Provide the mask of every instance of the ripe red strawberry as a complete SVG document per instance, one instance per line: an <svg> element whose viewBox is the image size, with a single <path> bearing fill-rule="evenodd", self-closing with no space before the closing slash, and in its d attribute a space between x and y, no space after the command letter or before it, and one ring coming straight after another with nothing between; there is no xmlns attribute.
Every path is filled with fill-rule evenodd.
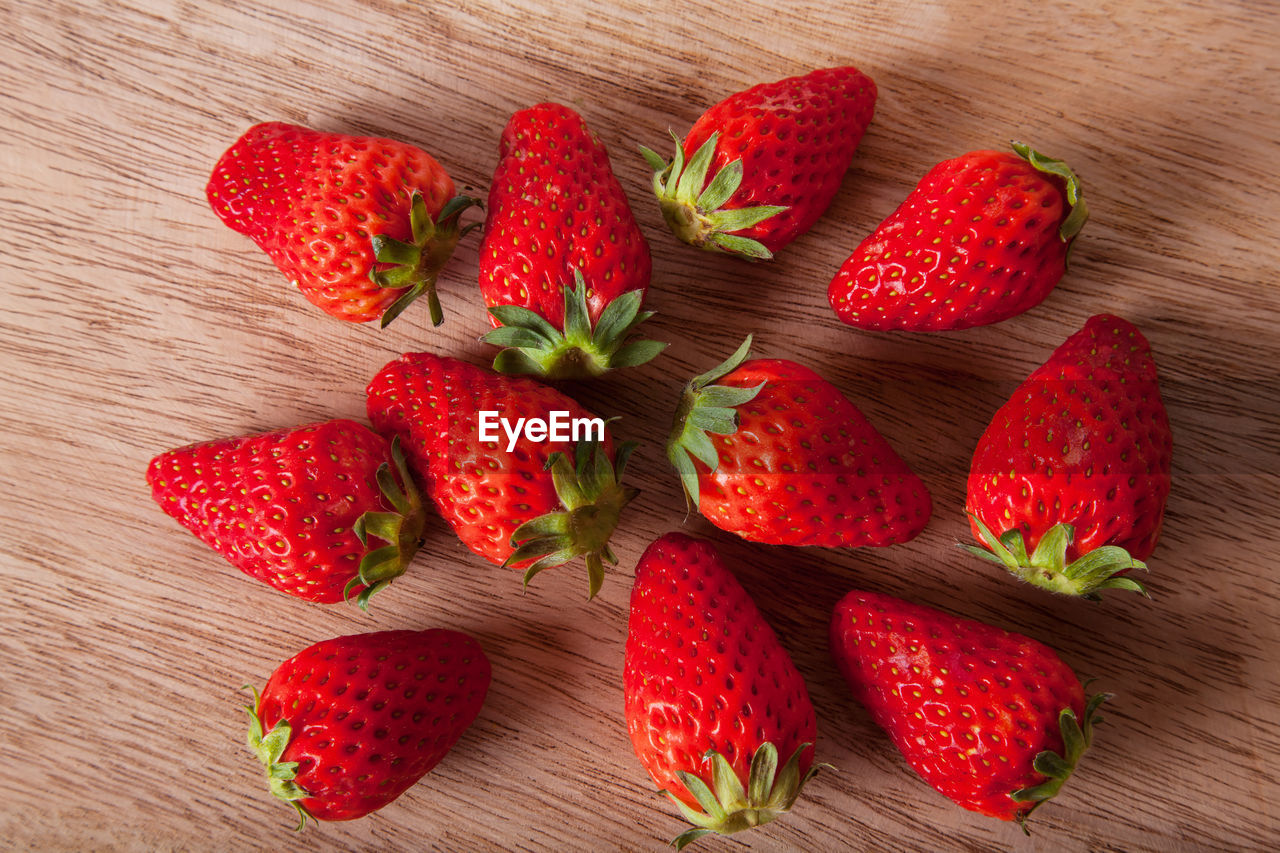
<svg viewBox="0 0 1280 853"><path fill-rule="evenodd" d="M671 532L651 544L638 563L631 599L624 674L625 710L630 735L637 757L663 792L695 826L673 841L677 849L711 832L728 834L769 822L791 808L804 784L812 777L816 719L804 681L774 633L710 543ZM778 769L779 755L786 763Z"/></svg>
<svg viewBox="0 0 1280 853"><path fill-rule="evenodd" d="M146 476L156 502L169 515L245 573L287 593L314 602L332 603L354 596L363 609L372 595L404 572L419 546L426 513L398 446L351 420L333 420L294 428L194 444L163 453L151 461Z"/></svg>
<svg viewBox="0 0 1280 853"><path fill-rule="evenodd" d="M455 359L424 353L409 353L387 364L368 384L368 418L380 432L400 438L411 467L445 519L466 546L494 564L523 568L525 585L541 570L566 563L580 555L585 556L592 598L603 581L603 561L618 562L607 544L623 508L638 492L619 484L633 444L624 442L614 455L611 438L603 420L590 429L566 428L567 440L534 441L522 431L513 441L504 427L492 429L498 440L480 440L480 413L489 411L518 429L519 419L550 421L553 412L562 412L567 423L593 417L571 398L530 378L505 376Z"/></svg>
<svg viewBox="0 0 1280 853"><path fill-rule="evenodd" d="M340 637L319 642L279 665L252 706L246 706L250 719L248 742L266 768L270 791L296 808L301 830L308 818L330 821L353 820L386 806L435 767L477 717L490 683L490 665L478 643L468 635L448 629L386 631Z"/></svg>
<svg viewBox="0 0 1280 853"><path fill-rule="evenodd" d="M625 193L613 173L604 146L575 111L558 104L545 103L514 113L502 134L480 254L480 290L496 327L484 340L505 348L493 363L503 373L527 373L554 379L599 375L609 368L642 364L656 356L666 345L655 341L626 341L637 326L652 314L639 311L650 281L651 261L648 245L633 217Z"/></svg>
<svg viewBox="0 0 1280 853"><path fill-rule="evenodd" d="M885 595L853 591L836 605L831 626L831 653L854 694L925 782L966 809L1021 823L1041 803L1057 794L1091 743L1093 726L1101 721L1095 710L1110 694L1097 694L1085 700L1082 684L1051 649L1030 638Z"/></svg>
<svg viewBox="0 0 1280 853"><path fill-rule="evenodd" d="M827 68L742 91L711 107L698 119L683 142L676 138L676 154L669 164L649 148L640 149L655 171L653 186L667 224L679 238L695 246L756 260L769 258L812 226L832 202L873 114L877 92L874 82L854 67Z"/></svg>
<svg viewBox="0 0 1280 853"><path fill-rule="evenodd" d="M991 551L969 546L971 552L1002 564L1023 579L1055 592L1094 597L1101 588L1120 588L1143 592L1142 586L1123 573L1142 567L1157 543L1170 486L1172 439L1168 418L1158 389L1156 369L1148 342L1132 324L1115 316L1097 315L1059 347L999 408L977 446L968 480L966 507L975 536Z"/></svg>
<svg viewBox="0 0 1280 853"><path fill-rule="evenodd" d="M926 487L859 411L837 388L803 365L780 359L745 360L752 340L750 336L727 361L690 381L683 394L667 446L668 457L679 473L689 502L714 524L751 541L773 544L847 547L894 544L912 539L923 529L931 513L931 498Z"/></svg>
<svg viewBox="0 0 1280 853"><path fill-rule="evenodd" d="M895 212L855 249L829 284L829 300L839 319L848 325L877 330L941 331L961 329L1003 321L1041 303L1066 271L1069 250L1088 217L1077 177L1063 161L1047 158L1022 143L1013 142L1014 153L991 151L974 151L935 166Z"/></svg>
<svg viewBox="0 0 1280 853"><path fill-rule="evenodd" d="M444 320L436 293L436 281L460 237L458 215L476 200L455 194L454 183L436 160L417 147L388 139L319 132L278 121L251 126L220 158L208 182L207 197L215 213L232 229L250 237L311 302L336 318L364 323L379 318L384 327L419 296L426 295L435 326Z"/></svg>

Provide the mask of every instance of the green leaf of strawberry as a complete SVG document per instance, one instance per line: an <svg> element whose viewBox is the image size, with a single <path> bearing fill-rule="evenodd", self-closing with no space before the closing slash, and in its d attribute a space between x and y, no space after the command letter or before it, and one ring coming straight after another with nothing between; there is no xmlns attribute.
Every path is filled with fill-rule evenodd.
<svg viewBox="0 0 1280 853"><path fill-rule="evenodd" d="M389 543L362 556L357 576L351 579L344 589L344 598L348 598L363 585L356 597L356 605L367 611L370 598L406 570L408 563L421 545L426 514L418 491L408 468L398 437L393 437L389 448L397 476L392 475L390 466L383 462L374 475L384 499L394 508L394 512L367 512L358 518L352 528L362 545L369 547L370 536Z"/></svg>
<svg viewBox="0 0 1280 853"><path fill-rule="evenodd" d="M575 463L570 463L564 453L556 452L549 457L545 467L550 472L563 508L525 522L512 533L510 543L514 550L502 565L515 566L534 560L523 572L524 587L543 570L564 564L579 556L585 557L589 580L589 600L599 592L604 578L603 562L618 563L608 546L608 541L617 525L623 508L638 494L638 490L620 485L627 461L636 446L636 442L626 442L617 447L616 462L612 463L598 441L591 440L578 443L575 448Z"/></svg>
<svg viewBox="0 0 1280 853"><path fill-rule="evenodd" d="M629 339L639 325L654 315L651 311L640 311L644 291L633 290L623 293L606 306L594 328L591 324L586 297L587 287L580 270L574 269L574 284L563 286L563 332L534 311L513 305L491 307L488 312L502 325L486 334L481 340L504 348L494 360L494 370L509 374L528 374L550 379L586 378L600 375L612 368L641 365L654 358L669 345L664 342Z"/></svg>
<svg viewBox="0 0 1280 853"><path fill-rule="evenodd" d="M669 164L658 158L653 183L665 221L676 236L693 246L730 252L754 260L772 259L772 252L760 241L732 233L748 229L786 210L786 205L764 205L746 208L720 209L741 185L743 169L741 160L734 160L721 170L710 184L704 185L719 135L716 131L701 145L687 164L681 170L684 143L676 137L677 154ZM646 159L653 163L654 151L643 149Z"/></svg>
<svg viewBox="0 0 1280 853"><path fill-rule="evenodd" d="M961 543L960 547L971 554L1002 565L1021 579L1052 592L1096 599L1101 589L1126 589L1150 597L1142 585L1131 578L1117 575L1137 569L1148 570L1145 563L1135 559L1125 550L1116 546L1101 546L1068 563L1065 557L1074 537L1074 527L1066 523L1055 524L1043 534L1034 552L1028 557L1021 531L1015 528L998 537L973 513L968 514L986 548Z"/></svg>
<svg viewBox="0 0 1280 853"><path fill-rule="evenodd" d="M450 258L464 230L459 227L459 215L470 206L483 206L480 200L460 195L449 200L433 219L421 192L415 190L411 197L411 220L412 242L405 242L383 235L374 235L370 240L377 265L369 269L369 279L380 288L403 291L381 316L381 327L385 328L419 297L426 295L433 326L440 326L444 319L436 288L437 279L444 265Z"/></svg>
<svg viewBox="0 0 1280 853"><path fill-rule="evenodd" d="M1055 176L1062 180L1069 212L1059 228L1059 238L1065 243L1071 243L1083 228L1089 217L1088 208L1084 201L1081 183L1073 170L1062 160L1051 158L1031 148L1028 144L1012 140L1010 144L1014 151L1039 171L1045 174Z"/></svg>
<svg viewBox="0 0 1280 853"><path fill-rule="evenodd" d="M243 706L250 720L246 743L258 757L266 772L269 788L273 795L289 803L296 810L299 820L296 831L304 829L310 813L300 801L311 795L295 782L299 765L297 761L280 761L292 737L292 728L287 719L280 718L268 732L264 732L259 712L260 698L256 689L246 684L244 688L252 691L253 703Z"/></svg>
<svg viewBox="0 0 1280 853"><path fill-rule="evenodd" d="M767 741L758 747L753 756L746 789L726 758L716 750L708 750L703 760L711 762L714 791L695 774L678 770L677 776L700 806L702 811L693 809L676 796L664 791L668 798L695 827L680 834L671 843L679 851L691 842L707 834L727 835L769 823L791 809L804 785L825 765L815 764L802 774L799 770L802 754L812 749L812 743L803 743L793 752L779 774L777 750L773 743Z"/></svg>
<svg viewBox="0 0 1280 853"><path fill-rule="evenodd" d="M736 351L726 360L710 370L694 378L686 387L676 412L667 445L668 458L679 473L689 507L696 508L701 500L698 473L689 456L699 459L712 472L719 466L719 455L707 433L726 435L734 433L738 427L738 415L735 407L754 399L764 387L764 382L752 388L737 388L711 385L741 365L749 355L753 337L749 334Z"/></svg>
<svg viewBox="0 0 1280 853"><path fill-rule="evenodd" d="M1030 834L1025 820L1039 805L1057 795L1066 781L1071 777L1084 753L1092 745L1094 726L1103 720L1096 712L1098 708L1114 696L1109 693L1097 693L1088 697L1082 721L1070 707L1064 708L1059 712L1059 726L1064 746L1062 755L1049 749L1038 753L1033 762L1034 771L1048 778L1043 782L1013 791L1009 797L1016 803L1033 803L1031 809L1018 812L1016 819L1026 835Z"/></svg>

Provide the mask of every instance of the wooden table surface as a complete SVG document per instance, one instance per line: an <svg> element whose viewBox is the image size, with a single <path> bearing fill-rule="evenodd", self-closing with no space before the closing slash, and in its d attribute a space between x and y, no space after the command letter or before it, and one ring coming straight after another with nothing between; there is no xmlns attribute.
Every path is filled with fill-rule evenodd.
<svg viewBox="0 0 1280 853"><path fill-rule="evenodd" d="M621 671L631 570L647 542L674 528L713 538L759 602L807 679L819 718L818 756L840 769L818 776L789 816L764 829L699 845L711 849L1273 850L1280 841L1277 537L1280 288L1277 15L1267 2L1008 2L900 0L846 4L560 3L241 2L11 0L0 5L0 466L3 602L0 606L0 837L18 849L226 850L230 849L659 850L682 826L633 757L622 716ZM622 563L588 604L580 564L546 573L522 596L517 574L484 564L436 520L410 573L381 595L371 612L303 603L245 578L158 511L142 480L148 458L177 444L338 416L363 417L365 381L398 353L421 349L486 360L474 235L463 243L441 282L448 323L434 331L419 305L386 331L334 321L306 303L252 244L221 225L204 202L205 177L220 152L252 122L275 119L404 139L431 150L462 186L486 193L500 131L511 112L545 99L574 105L606 144L654 253L651 335L673 344L656 362L570 390L589 408L622 418L616 434L644 442L632 469L641 493L614 542ZM1014 386L1089 316L1106 310L1134 320L1153 343L1175 435L1174 481L1163 540L1150 561L1151 601L1118 593L1101 604L1051 598L960 552L964 477L977 436ZM1039 638L1117 697L1079 774L1033 821L1034 834L956 808L922 783L848 695L825 650L831 606L857 586L944 606ZM849 394L929 484L937 510L927 530L910 544L860 552L751 546L685 515L661 448L679 385L732 350L751 331L761 353L805 361ZM493 688L476 724L434 772L377 816L293 833L292 811L266 794L260 766L244 746L243 683L261 684L278 662L317 640L346 633L434 625L469 631L493 660ZM1077 168L1093 213L1066 278L1042 306L997 326L937 335L862 333L839 325L825 300L830 273L935 161L1020 136ZM747 85L845 62L861 66L881 88L877 116L828 215L768 266L690 250L665 233L636 145L664 146L668 127L683 132L707 105Z"/></svg>

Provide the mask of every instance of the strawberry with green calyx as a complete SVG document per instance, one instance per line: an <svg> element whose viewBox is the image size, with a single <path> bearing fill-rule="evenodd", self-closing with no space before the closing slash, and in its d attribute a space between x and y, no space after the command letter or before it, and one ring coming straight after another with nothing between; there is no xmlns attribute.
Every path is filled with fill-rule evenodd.
<svg viewBox="0 0 1280 853"><path fill-rule="evenodd" d="M308 300L333 316L353 322L367 322L380 318L384 327L417 298L426 294L433 322L439 326L442 316L435 282L462 234L474 227L460 228L459 214L479 201L455 193L454 183L436 160L417 147L389 139L320 132L279 121L253 125L221 156L206 186L208 201L219 218L232 229L253 239Z"/></svg>
<svg viewBox="0 0 1280 853"><path fill-rule="evenodd" d="M603 561L617 562L607 544L624 507L638 492L619 482L632 446L623 443L615 452L607 424L559 391L527 377L502 375L452 358L412 352L387 364L369 383L367 405L370 420L380 432L401 438L409 464L442 516L468 548L494 564L525 570L525 583L541 571L583 556L587 564L590 595L595 596L602 579ZM540 441L521 430L515 438L493 425L494 440L481 440L481 413L492 423L519 424L541 419L547 425L558 411L566 422L599 421L598 435L588 423L585 434L562 440L548 433Z"/></svg>
<svg viewBox="0 0 1280 853"><path fill-rule="evenodd" d="M484 239L481 246L479 285L495 329L483 339L504 348L493 365L503 373L525 373L548 379L589 378L612 368L642 364L657 355L666 345L652 341L627 341L635 330L651 313L640 310L650 282L652 264L648 245L635 220L625 194L612 170L606 149L577 112L560 104L544 103L514 113L499 142L499 159L490 189Z"/></svg>
<svg viewBox="0 0 1280 853"><path fill-rule="evenodd" d="M341 419L299 427L190 445L163 453L152 460L146 474L155 501L169 515L245 573L287 593L314 602L330 603L352 599L365 610L371 596L404 572L420 545L426 513L398 442L389 442L361 424Z"/></svg>
<svg viewBox="0 0 1280 853"><path fill-rule="evenodd" d="M518 305L493 306L489 311L502 325L486 334L484 341L504 348L495 359L493 369L505 374L528 374L550 379L586 378L600 375L610 369L645 364L662 352L669 344L651 340L629 340L638 325L653 316L652 311L640 311L643 295L641 290L627 291L608 304L593 327L589 314L586 295L588 288L579 269L574 271L574 284L564 286L563 330L556 328L540 314Z"/></svg>
<svg viewBox="0 0 1280 853"><path fill-rule="evenodd" d="M928 490L860 411L834 386L803 365L781 359L747 359L752 341L750 336L727 361L691 381L682 395L667 445L668 457L680 476L689 503L714 524L753 542L834 547L881 546L910 540L924 528L933 508Z"/></svg>
<svg viewBox="0 0 1280 853"><path fill-rule="evenodd" d="M834 609L830 636L832 656L855 696L925 782L966 809L1021 824L1044 802L1058 794L1091 744L1095 725L1102 721L1096 710L1111 696L1102 692L1085 699L1085 686L1052 650L1031 638L881 594L855 591L845 596Z"/></svg>
<svg viewBox="0 0 1280 853"><path fill-rule="evenodd" d="M342 637L318 642L281 664L247 710L250 720L247 742L265 767L270 792L297 810L300 831L308 820L340 821L360 818L391 803L437 765L474 721L484 701L490 681L490 665L478 643L466 634L443 629L383 631Z"/></svg>
<svg viewBox="0 0 1280 853"><path fill-rule="evenodd" d="M1014 393L994 415L975 450L967 485L966 511L981 548L968 546L968 550L1003 565L1019 577L1053 592L1095 598L1106 588L1146 592L1127 572L1143 568L1158 540L1171 481L1172 436L1149 343L1131 323L1110 315L1097 315L1059 347Z"/></svg>
<svg viewBox="0 0 1280 853"><path fill-rule="evenodd" d="M640 150L655 172L652 185L668 226L680 239L692 245L753 260L765 260L810 228L831 203L873 114L877 94L874 82L854 67L822 69L738 92L704 112L682 142L676 135L676 153L671 163L644 146Z"/></svg>
<svg viewBox="0 0 1280 853"><path fill-rule="evenodd" d="M1043 301L1064 275L1072 246L1088 217L1079 180L1065 162L1047 157L1015 141L1013 151L973 151L931 168L901 205L858 245L829 283L829 301L842 323L875 330L948 331L995 323L1022 313Z"/></svg>
<svg viewBox="0 0 1280 853"><path fill-rule="evenodd" d="M812 760L817 721L803 680L769 625L710 543L671 532L651 544L637 565L631 599L624 669L625 712L633 748L654 781L694 826L673 840L677 850L707 833L730 834L773 821L792 807L805 783L818 771Z"/></svg>

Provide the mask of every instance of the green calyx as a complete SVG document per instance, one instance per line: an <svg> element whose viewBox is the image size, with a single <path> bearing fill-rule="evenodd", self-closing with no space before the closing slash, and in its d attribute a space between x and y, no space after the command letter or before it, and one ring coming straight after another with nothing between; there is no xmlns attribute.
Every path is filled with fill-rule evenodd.
<svg viewBox="0 0 1280 853"><path fill-rule="evenodd" d="M709 834L731 834L770 822L791 808L803 787L818 771L820 765L814 765L802 777L799 768L801 754L812 747L811 743L802 743L779 772L777 748L771 742L765 742L755 751L745 788L724 756L712 749L703 758L711 761L713 786L708 786L700 777L681 770L676 775L701 807L701 811L695 810L667 791L662 792L680 809L682 815L695 826L678 836L670 843L679 851L695 840Z"/></svg>
<svg viewBox="0 0 1280 853"><path fill-rule="evenodd" d="M1059 229L1060 239L1065 243L1070 244L1083 228L1089 218L1089 211L1082 195L1082 189L1079 179L1070 167L1064 161L1046 157L1023 142L1011 141L1011 146L1017 154L1040 172L1061 178L1064 184L1069 213Z"/></svg>
<svg viewBox="0 0 1280 853"><path fill-rule="evenodd" d="M734 233L746 230L786 210L785 206L767 205L745 208L728 208L722 207L740 187L743 179L742 159L731 162L717 172L708 185L706 178L713 159L719 134L718 130L711 135L686 163L683 142L672 132L677 147L673 159L669 163L651 149L641 146L640 152L654 170L653 187L666 222L675 235L685 242L704 249L725 252L752 260L772 259L772 252L759 241Z"/></svg>
<svg viewBox="0 0 1280 853"><path fill-rule="evenodd" d="M421 192L415 190L412 195L410 214L412 242L406 242L382 235L374 235L370 240L376 264L369 272L369 279L379 287L404 291L382 314L381 327L385 328L420 296L426 295L433 326L440 326L444 320L436 289L437 278L452 254L460 238L481 223L475 223L459 229L459 220L462 212L472 206L483 206L478 199L460 195L448 201L433 221Z"/></svg>
<svg viewBox="0 0 1280 853"><path fill-rule="evenodd" d="M701 461L713 473L719 465L718 453L709 434L730 435L737 431L739 422L736 407L754 399L764 387L764 382L750 389L712 384L737 368L748 357L753 338L749 335L735 353L713 369L694 378L684 389L676 412L666 448L668 458L679 474L690 510L699 506L700 495L699 480L694 460Z"/></svg>
<svg viewBox="0 0 1280 853"><path fill-rule="evenodd" d="M563 331L557 329L541 315L525 307L513 305L495 306L488 311L502 325L486 334L481 340L505 348L495 357L494 369L505 374L529 374L548 379L579 379L597 376L612 368L642 365L667 348L667 343L649 340L628 340L639 325L652 316L654 312L640 310L643 297L641 290L628 291L606 305L593 329L591 324L586 299L587 289L581 271L574 269L574 284L563 286L564 310Z"/></svg>
<svg viewBox="0 0 1280 853"><path fill-rule="evenodd" d="M1032 808L1018 815L1017 820L1024 832L1029 835L1025 820L1039 805L1057 795L1065 781L1071 776L1083 754L1092 744L1094 726L1102 722L1102 717L1096 713L1098 708L1114 694L1098 693L1089 697L1086 704L1083 721L1079 721L1070 707L1062 709L1059 715L1059 724L1064 747L1062 756L1050 750L1041 751L1034 760L1033 765L1036 772L1046 777L1045 781L1033 786L1014 791L1009 796L1017 803L1033 802Z"/></svg>
<svg viewBox="0 0 1280 853"><path fill-rule="evenodd" d="M544 467L551 472L554 488L564 508L528 521L514 531L510 540L513 551L502 565L513 566L532 560L536 560L524 570L523 583L526 588L532 579L543 570L565 564L580 555L585 557L589 582L589 599L594 598L601 588L604 577L603 561L616 565L618 561L607 544L618 523L622 509L638 494L638 490L620 485L627 461L637 444L626 441L618 447L615 459L612 463L598 441L592 438L575 444L573 462L560 452L551 454Z"/></svg>
<svg viewBox="0 0 1280 853"><path fill-rule="evenodd" d="M421 544L426 513L421 497L410 474L397 436L391 443L391 454L400 482L385 462L380 465L375 476L382 494L395 511L367 511L358 518L352 528L362 545L369 549L369 537L381 540L387 545L367 551L361 560L357 574L345 585L344 596L348 601L358 587L363 587L354 600L358 607L367 611L370 597L404 573Z"/></svg>
<svg viewBox="0 0 1280 853"><path fill-rule="evenodd" d="M299 819L296 829L300 831L304 828L307 818L312 816L300 801L310 795L295 782L298 762L284 762L280 760L290 740L291 728L287 720L282 717L269 732L264 733L259 711L260 699L256 690L247 684L243 689L251 690L253 697L253 703L243 706L250 719L247 741L248 745L255 753L265 768L269 789L273 795L291 804L297 812Z"/></svg>
<svg viewBox="0 0 1280 853"><path fill-rule="evenodd" d="M1135 559L1123 548L1116 546L1100 546L1067 565L1066 552L1074 537L1074 526L1065 522L1054 525L1042 536L1033 553L1028 556L1021 530L1015 527L997 537L975 514L969 513L986 548L961 543L963 550L1005 567L1023 580L1052 592L1097 600L1102 589L1124 589L1137 592L1149 597L1143 586L1133 579L1117 574L1133 569L1147 570L1144 562Z"/></svg>

